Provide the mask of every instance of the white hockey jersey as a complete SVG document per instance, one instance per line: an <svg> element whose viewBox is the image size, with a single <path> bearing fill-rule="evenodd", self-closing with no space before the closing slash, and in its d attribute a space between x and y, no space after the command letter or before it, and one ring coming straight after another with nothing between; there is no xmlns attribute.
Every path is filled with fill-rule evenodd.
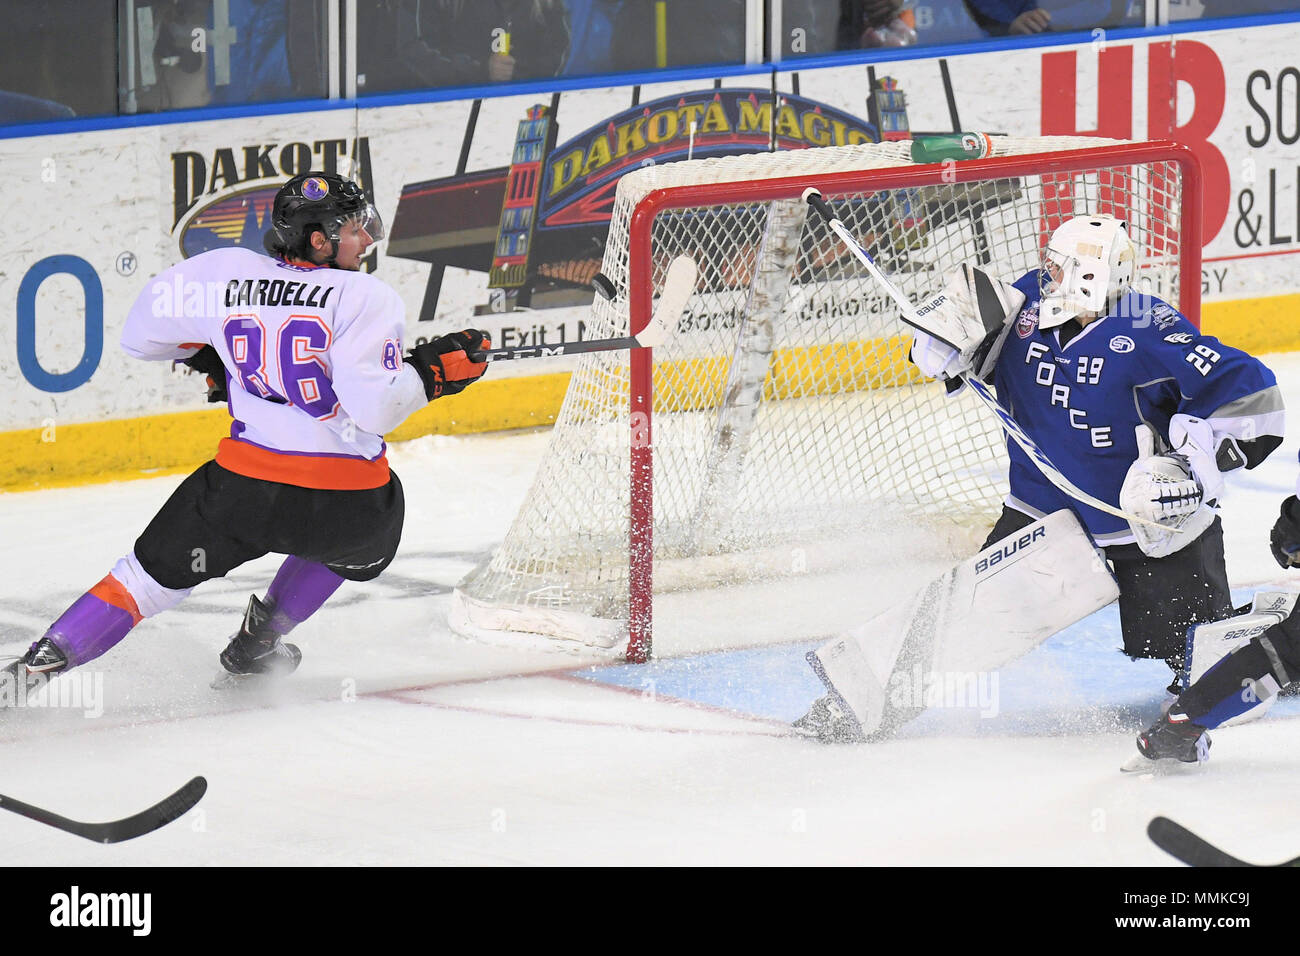
<svg viewBox="0 0 1300 956"><path fill-rule="evenodd" d="M222 248L182 261L154 278L131 307L122 336L122 348L134 358L164 360L186 358L205 343L214 347L225 365L232 423L230 437L221 440L215 460L224 468L251 477L312 488L361 489L380 487L390 480L383 436L428 401L418 372L403 363L404 306L394 290L369 274L285 262L241 248Z"/></svg>

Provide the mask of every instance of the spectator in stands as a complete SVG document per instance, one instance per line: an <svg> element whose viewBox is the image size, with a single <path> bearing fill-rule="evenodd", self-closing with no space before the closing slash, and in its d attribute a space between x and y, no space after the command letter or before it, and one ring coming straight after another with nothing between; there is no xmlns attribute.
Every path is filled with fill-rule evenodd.
<svg viewBox="0 0 1300 956"><path fill-rule="evenodd" d="M1037 0L963 0L974 21L986 34L993 36L1038 34L1050 30L1052 15L1039 7Z"/></svg>
<svg viewBox="0 0 1300 956"><path fill-rule="evenodd" d="M566 60L560 71L562 75L591 75L622 72L632 69L632 65L620 62L618 57L619 19L624 7L635 0L564 0L568 18L570 34Z"/></svg>
<svg viewBox="0 0 1300 956"><path fill-rule="evenodd" d="M293 90L286 47L288 19L285 0L231 0L229 7L229 23L234 29L234 40L229 49L229 69L218 76L209 57L212 87L211 104L234 104L292 98Z"/></svg>
<svg viewBox="0 0 1300 956"><path fill-rule="evenodd" d="M569 36L564 9L559 0L396 0L387 4L395 32L394 53L407 75L394 88L429 87L478 84L554 76L558 73L567 53ZM370 64L362 64L369 77ZM374 82L366 85L373 92Z"/></svg>
<svg viewBox="0 0 1300 956"><path fill-rule="evenodd" d="M841 13L837 31L837 48L841 50L864 48L906 46L918 42L911 10L905 10L904 0L840 0Z"/></svg>
<svg viewBox="0 0 1300 956"><path fill-rule="evenodd" d="M614 24L614 61L620 70L641 70L712 63L743 63L745 59L744 47L746 8L745 0L671 0L664 5L664 62L659 62L659 28L655 0L626 0L621 3ZM574 23L589 0L567 0L570 11L570 21ZM569 56L581 55L578 50Z"/></svg>

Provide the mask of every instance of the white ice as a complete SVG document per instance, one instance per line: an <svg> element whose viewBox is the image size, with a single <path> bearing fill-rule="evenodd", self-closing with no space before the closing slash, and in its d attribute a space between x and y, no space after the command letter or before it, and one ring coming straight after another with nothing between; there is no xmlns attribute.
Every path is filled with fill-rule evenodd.
<svg viewBox="0 0 1300 956"><path fill-rule="evenodd" d="M390 450L407 492L407 525L398 558L377 582L346 587L294 636L305 654L301 670L273 690L217 692L207 686L250 592L263 591L280 559L269 556L203 586L180 608L145 622L82 677L88 691L102 675L102 714L79 707L24 707L0 714L0 792L77 819L100 821L133 813L200 773L210 782L199 808L153 835L105 847L0 812L0 838L8 865L507 864L897 864L1172 865L1143 835L1151 816L1168 815L1241 857L1262 860L1295 856L1300 839L1278 846L1300 776L1297 708L1283 703L1261 722L1215 732L1210 764L1186 774L1122 776L1136 734L1153 716L1169 676L1163 665L1123 657L1113 608L1061 635L1001 674L1001 712L992 719L967 710L932 711L889 743L833 749L787 737L785 728L817 691L801 650L824 633L816 613L845 595L866 606L892 599L902 578L918 583L934 571L932 557L911 567L895 556L891 574L826 584L772 600L767 629L734 631L729 610L767 600L762 585L678 599L659 621L661 661L640 670L603 659L468 642L446 629L449 589L501 540L525 492L547 434L421 439ZM182 475L131 482L0 496L0 651L17 654L125 552ZM1279 503L1295 487L1297 442L1293 437L1260 468L1233 478L1224 511L1229 570L1239 597L1261 586L1300 589L1300 575L1280 572L1266 546ZM1300 355L1270 357L1294 408L1300 407ZM741 654L698 652L759 646Z"/></svg>

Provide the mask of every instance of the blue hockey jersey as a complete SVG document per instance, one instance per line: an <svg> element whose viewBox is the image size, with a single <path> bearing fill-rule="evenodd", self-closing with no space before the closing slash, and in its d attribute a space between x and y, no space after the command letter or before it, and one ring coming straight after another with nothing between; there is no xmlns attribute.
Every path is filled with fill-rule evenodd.
<svg viewBox="0 0 1300 956"><path fill-rule="evenodd" d="M1038 329L1039 288L1037 270L1013 283L1027 298L1003 346L994 371L994 385L1003 405L1073 483L1102 500L1116 503L1129 466L1138 456L1136 425L1147 423L1167 442L1170 419L1179 413L1209 421L1217 444L1227 435L1239 440L1251 467L1281 442L1285 407L1273 373L1256 358L1200 333L1176 308L1153 296L1129 292L1109 315L1091 322L1062 346L1061 329ZM1006 503L1012 508L1036 517L1064 508L1073 509L1101 546L1123 544L1134 540L1126 521L1071 500L1050 483L1014 442L1008 441L1010 490Z"/></svg>

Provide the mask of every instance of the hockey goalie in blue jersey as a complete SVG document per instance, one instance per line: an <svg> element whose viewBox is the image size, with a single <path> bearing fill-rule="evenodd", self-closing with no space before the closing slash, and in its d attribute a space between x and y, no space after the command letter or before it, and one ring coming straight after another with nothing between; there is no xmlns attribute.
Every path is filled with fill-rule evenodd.
<svg viewBox="0 0 1300 956"><path fill-rule="evenodd" d="M1171 304L1133 289L1139 258L1124 221L1096 214L1067 219L1050 235L1040 267L1008 283L967 263L952 272L942 292L917 308L917 317L934 335L916 332L910 358L928 376L946 380L954 395L964 384L963 375L974 375L994 386L1002 405L1072 484L1142 520L1130 522L1073 500L1051 483L1015 442L1008 441L1010 494L984 548L1008 538L1056 511L1071 511L1105 557L1117 585L1124 649L1131 657L1164 659L1172 669L1171 695L1182 687L1187 627L1232 615L1218 506L1226 471L1257 466L1282 440L1285 408L1273 373L1255 358L1203 334ZM798 732L821 740L862 739L857 719L845 730L834 692L795 725Z"/></svg>

